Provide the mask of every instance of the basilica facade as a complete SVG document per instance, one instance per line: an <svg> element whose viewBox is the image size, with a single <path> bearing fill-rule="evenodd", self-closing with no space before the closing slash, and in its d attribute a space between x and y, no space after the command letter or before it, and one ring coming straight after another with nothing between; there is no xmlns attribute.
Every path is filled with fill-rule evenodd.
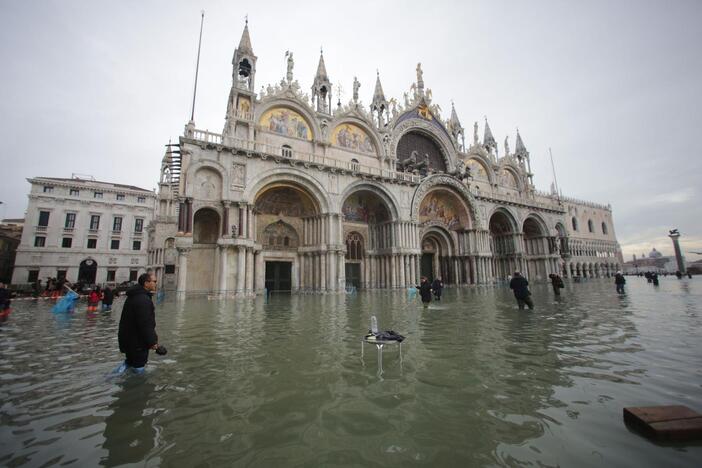
<svg viewBox="0 0 702 468"><path fill-rule="evenodd" d="M168 145L162 164L156 215L149 227L149 262L164 288L192 294L253 295L267 291L332 292L349 288L403 288L417 284L420 277L441 278L446 285L489 284L504 280L515 271L520 271L532 281L545 281L550 273L572 276L597 277L613 274L622 265L621 252L615 236L611 207L537 191L533 184L529 153L517 132L514 148L499 148L486 119L481 132L476 121L467 139L455 109L445 121L424 82L421 64L416 67L416 79L401 101L386 98L378 75L370 106L361 105L358 82L354 79L352 99L346 105L337 100L321 54L309 95L294 78L294 58L289 52L287 74L278 84L255 91L257 60L246 24L233 58L233 77L222 134L199 130L191 120L176 144Z"/></svg>

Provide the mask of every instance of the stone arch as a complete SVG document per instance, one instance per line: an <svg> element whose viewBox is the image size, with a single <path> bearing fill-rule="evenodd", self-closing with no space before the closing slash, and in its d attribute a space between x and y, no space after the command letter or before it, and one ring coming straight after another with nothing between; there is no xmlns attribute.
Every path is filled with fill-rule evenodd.
<svg viewBox="0 0 702 468"><path fill-rule="evenodd" d="M456 251L456 245L453 236L442 226L430 225L421 230L421 238L423 243L428 236L437 240L437 245L441 248L444 255L454 255ZM424 247L422 244L422 248L424 251Z"/></svg>
<svg viewBox="0 0 702 468"><path fill-rule="evenodd" d="M420 204L418 216L418 221L424 225L438 225L443 226L450 231L465 230L472 228L471 218L469 213L469 209L459 195L453 191L440 186L429 190Z"/></svg>
<svg viewBox="0 0 702 468"><path fill-rule="evenodd" d="M524 220L522 224L522 236L524 248L524 257L526 270L528 278L541 279L545 279L548 274L552 272L549 263L543 258L550 253L551 246L549 238L549 230L546 224L541 217L531 212Z"/></svg>
<svg viewBox="0 0 702 468"><path fill-rule="evenodd" d="M433 141L438 147L442 154L446 168L446 172L450 173L454 171L456 166L457 150L454 143L445 130L441 131L434 125L426 120L418 118L409 118L401 121L393 130L389 148L390 153L389 155L391 159L398 160L398 147L401 139L407 134L414 132L424 136Z"/></svg>
<svg viewBox="0 0 702 468"><path fill-rule="evenodd" d="M486 181L491 184L495 184L495 178L496 176L489 162L484 158L480 155L475 154L471 154L465 161L466 167L470 169L471 176L473 179ZM481 178L480 176L476 177L476 173L473 167L473 164L477 164L479 168L485 172L485 178Z"/></svg>
<svg viewBox="0 0 702 468"><path fill-rule="evenodd" d="M488 227L490 247L492 254L493 271L495 276L501 279L505 279L521 266L516 259L517 247L516 239L520 230L515 218L509 210L503 207L497 207L491 214L488 220Z"/></svg>
<svg viewBox="0 0 702 468"><path fill-rule="evenodd" d="M519 191L523 191L523 183L519 174L519 170L510 164L504 164L500 166L496 175L497 183L500 185L513 188ZM504 171L510 175L513 178L515 185L512 187L511 184L505 184L506 180L503 180L502 172Z"/></svg>
<svg viewBox="0 0 702 468"><path fill-rule="evenodd" d="M352 231L347 233L345 237L346 253L346 261L358 261L362 260L365 255L365 243L364 236L357 231Z"/></svg>
<svg viewBox="0 0 702 468"><path fill-rule="evenodd" d="M271 223L264 228L261 242L265 249L296 249L300 246L299 235L295 229L289 224L279 219L278 221Z"/></svg>
<svg viewBox="0 0 702 468"><path fill-rule="evenodd" d="M290 217L297 218L310 216L319 214L319 203L305 188L293 183L281 181L265 185L256 195L254 204L257 215L270 215L276 217Z"/></svg>
<svg viewBox="0 0 702 468"><path fill-rule="evenodd" d="M561 255L569 253L569 243L567 231L565 227L561 222L557 222L555 226L556 233L559 251Z"/></svg>
<svg viewBox="0 0 702 468"><path fill-rule="evenodd" d="M522 231L524 231L524 227L527 221L531 220L538 228L539 234L543 236L547 236L550 234L550 230L547 224L541 216L535 213L529 213L525 218L522 224Z"/></svg>
<svg viewBox="0 0 702 468"><path fill-rule="evenodd" d="M314 113L307 105L293 98L287 97L277 97L256 106L254 119L257 124L261 126L261 120L267 112L278 108L291 110L302 117L310 130L311 134L306 140L312 141L325 139L321 137L322 133ZM264 130L268 131L269 125L268 121ZM292 137L298 138L296 135Z"/></svg>
<svg viewBox="0 0 702 468"><path fill-rule="evenodd" d="M342 213L344 204L348 197L359 191L364 191L371 192L384 201L386 207L389 211L390 215L390 220L395 221L399 220L399 205L395 197L382 186L374 182L360 180L348 185L339 198L340 205L337 208L337 212Z"/></svg>
<svg viewBox="0 0 702 468"><path fill-rule="evenodd" d="M419 221L419 211L421 203L426 195L432 188L439 187L447 188L457 193L467 207L470 218L471 224L474 229L481 229L482 225L481 221L476 211L476 202L473 196L462 182L455 178L444 174L437 174L424 178L415 191L411 204L410 210L412 221L416 223Z"/></svg>
<svg viewBox="0 0 702 468"><path fill-rule="evenodd" d="M454 283L456 279L455 263L451 261L457 251L454 237L442 226L431 225L421 230L421 244L420 275L428 277L430 281L438 277L440 277L444 283Z"/></svg>
<svg viewBox="0 0 702 468"><path fill-rule="evenodd" d="M509 227L511 232L515 233L520 231L520 227L517 221L517 217L508 207L498 206L493 209L493 210L488 217L488 229L491 219L496 215L500 214L504 215Z"/></svg>
<svg viewBox="0 0 702 468"><path fill-rule="evenodd" d="M199 208L194 214L193 219L193 244L216 244L219 237L220 229L220 214L215 210L208 207Z"/></svg>
<svg viewBox="0 0 702 468"><path fill-rule="evenodd" d="M331 126L332 130L329 135L328 142L335 146L345 150L353 151L370 156L374 156L380 158L383 153L382 149L383 147L382 142L375 130L364 121L358 118L347 116L334 121ZM359 151L353 148L354 145L350 145L344 146L338 139L337 130L344 125L348 125L358 127L366 134L370 141L369 142L372 146L372 151ZM337 143L335 143L335 139L337 139Z"/></svg>
<svg viewBox="0 0 702 468"><path fill-rule="evenodd" d="M329 199L327 190L323 187L321 183L307 173L300 169L296 168L281 167L269 170L257 175L253 179L247 186L243 194L243 199L254 203L256 197L268 186L274 184L289 184L297 187L311 194L318 208L320 214L329 213L331 204Z"/></svg>
<svg viewBox="0 0 702 468"><path fill-rule="evenodd" d="M186 172L185 179L186 184L185 195L197 199L202 199L199 195L207 187L202 187L207 181L207 175L211 178L210 183L214 184L214 187L210 187L211 194L211 198L203 198L207 200L220 200L226 198L225 193L228 182L227 171L224 166L216 161L210 160L200 160L189 166Z"/></svg>

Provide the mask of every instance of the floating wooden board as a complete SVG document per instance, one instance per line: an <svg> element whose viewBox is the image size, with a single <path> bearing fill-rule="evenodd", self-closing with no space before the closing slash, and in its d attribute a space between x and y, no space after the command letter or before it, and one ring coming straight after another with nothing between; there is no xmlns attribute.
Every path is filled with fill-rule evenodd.
<svg viewBox="0 0 702 468"><path fill-rule="evenodd" d="M623 413L625 423L638 430L648 437L656 440L667 441L681 441L702 440L702 415L685 406L674 405L668 406L634 407L624 408Z"/></svg>

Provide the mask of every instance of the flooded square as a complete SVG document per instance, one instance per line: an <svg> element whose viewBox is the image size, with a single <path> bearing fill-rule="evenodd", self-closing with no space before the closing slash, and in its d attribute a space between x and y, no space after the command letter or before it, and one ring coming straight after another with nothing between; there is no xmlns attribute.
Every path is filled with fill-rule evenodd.
<svg viewBox="0 0 702 468"><path fill-rule="evenodd" d="M0 464L7 466L73 465L80 466L279 466L694 466L702 457L700 444L656 444L626 429L621 409L628 406L680 404L702 411L702 372L699 365L702 288L699 281L668 277L656 289L642 278L629 278L626 295L616 295L612 279L594 279L575 284L568 281L561 298L555 299L549 285L533 285L534 311L520 310L506 286L447 288L443 300L426 307L406 290L361 292L351 295L282 295L252 300L167 299L156 310L159 341L170 349L166 357L151 354L145 375L111 375L121 361L116 338L123 297L110 313L86 313L84 302L70 315L51 313L49 302L16 301L11 316L0 326L1 378ZM384 348L381 373L375 347L366 345L362 360L361 339L368 331L373 314L381 327L403 334L402 359L396 346Z"/></svg>

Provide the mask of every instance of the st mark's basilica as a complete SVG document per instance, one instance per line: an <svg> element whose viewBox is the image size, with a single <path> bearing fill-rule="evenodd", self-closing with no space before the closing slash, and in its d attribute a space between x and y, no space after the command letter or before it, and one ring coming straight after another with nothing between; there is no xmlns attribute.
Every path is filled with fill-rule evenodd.
<svg viewBox="0 0 702 468"><path fill-rule="evenodd" d="M169 145L162 161L157 210L149 228L149 263L166 289L192 294L253 295L267 291L332 292L348 288L403 288L417 284L420 276L441 277L446 285L492 284L519 270L533 282L545 281L551 272L568 277L601 277L613 274L622 264L620 249L616 239L611 207L537 191L533 185L529 154L518 132L513 149L498 146L486 119L480 132L477 121L466 135L454 108L445 121L425 84L421 64L417 64L415 81L401 100L386 99L378 75L370 106L361 105L358 82L354 79L352 99L346 104L336 101L322 54L308 95L293 77L294 58L288 53L287 74L279 83L256 90L256 59L247 23L233 56L233 77L222 134L198 130L190 120L177 144Z"/></svg>

